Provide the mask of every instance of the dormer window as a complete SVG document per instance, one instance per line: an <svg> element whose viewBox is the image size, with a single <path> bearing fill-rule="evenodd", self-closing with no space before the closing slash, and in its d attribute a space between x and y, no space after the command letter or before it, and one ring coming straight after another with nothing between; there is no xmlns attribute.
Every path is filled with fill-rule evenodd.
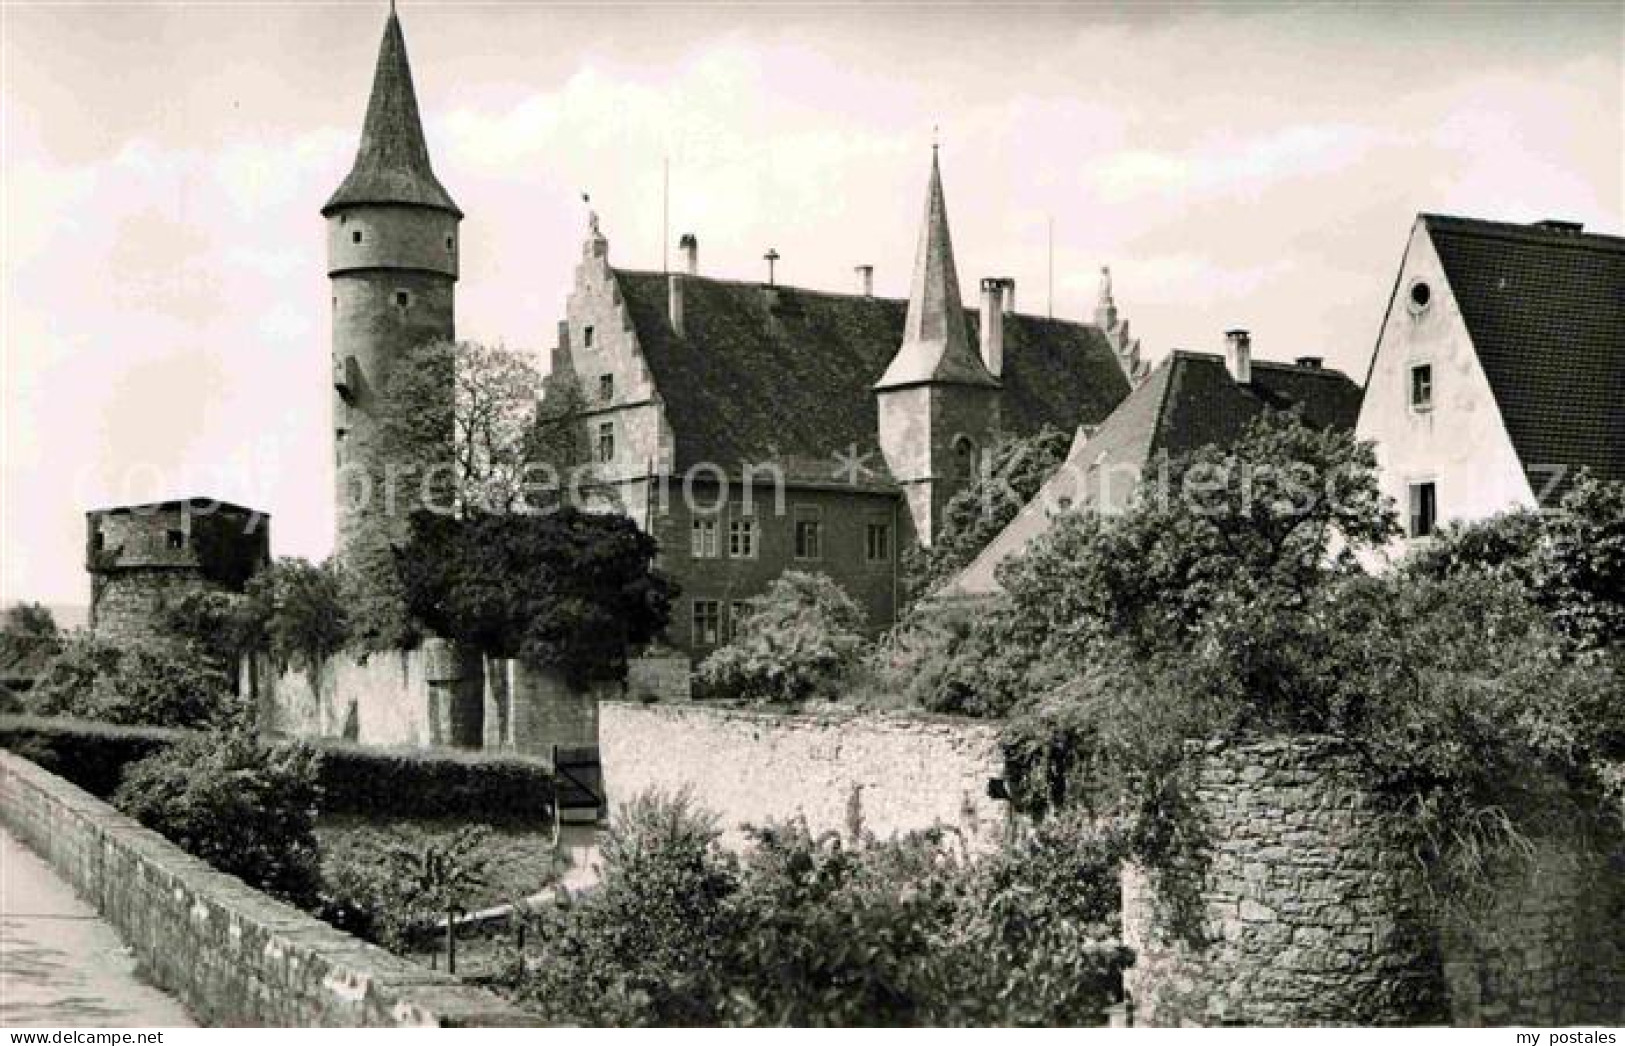
<svg viewBox="0 0 1625 1046"><path fill-rule="evenodd" d="M1431 364L1417 364L1410 367L1409 396L1410 407L1414 411L1423 412L1431 410L1433 403L1433 386Z"/></svg>

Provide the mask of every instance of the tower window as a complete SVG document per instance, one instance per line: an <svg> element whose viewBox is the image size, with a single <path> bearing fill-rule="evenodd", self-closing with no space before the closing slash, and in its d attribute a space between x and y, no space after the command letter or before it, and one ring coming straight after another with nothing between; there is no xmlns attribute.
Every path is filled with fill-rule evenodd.
<svg viewBox="0 0 1625 1046"><path fill-rule="evenodd" d="M1410 519L1409 536L1413 538L1423 538L1432 535L1436 527L1437 508L1435 483L1430 481L1409 484Z"/></svg>
<svg viewBox="0 0 1625 1046"><path fill-rule="evenodd" d="M185 546L185 536L184 531L177 529L171 529L166 531L166 547L170 550L182 550Z"/></svg>
<svg viewBox="0 0 1625 1046"><path fill-rule="evenodd" d="M586 325L583 331L583 343L585 348L592 348L594 345L594 327L591 325Z"/></svg>
<svg viewBox="0 0 1625 1046"><path fill-rule="evenodd" d="M455 241L453 236L447 236L445 243L448 251L455 251Z"/></svg>
<svg viewBox="0 0 1625 1046"><path fill-rule="evenodd" d="M613 422L603 422L598 427L598 459L600 463L609 463L615 460L615 435Z"/></svg>
<svg viewBox="0 0 1625 1046"><path fill-rule="evenodd" d="M599 397L601 401L606 402L613 400L614 396L614 378L612 374L605 374L600 377L599 382Z"/></svg>
<svg viewBox="0 0 1625 1046"><path fill-rule="evenodd" d="M976 446L968 437L958 436L953 443L955 477L960 480L969 480L974 478L976 465Z"/></svg>
<svg viewBox="0 0 1625 1046"><path fill-rule="evenodd" d="M1413 410L1420 411L1430 410L1433 404L1433 396L1431 364L1419 364L1410 367L1410 405Z"/></svg>
<svg viewBox="0 0 1625 1046"><path fill-rule="evenodd" d="M363 232L359 229L351 231L352 244L361 244L363 241Z"/></svg>
<svg viewBox="0 0 1625 1046"><path fill-rule="evenodd" d="M411 305L411 294L408 290L396 289L394 296L395 304L400 307L407 307Z"/></svg>

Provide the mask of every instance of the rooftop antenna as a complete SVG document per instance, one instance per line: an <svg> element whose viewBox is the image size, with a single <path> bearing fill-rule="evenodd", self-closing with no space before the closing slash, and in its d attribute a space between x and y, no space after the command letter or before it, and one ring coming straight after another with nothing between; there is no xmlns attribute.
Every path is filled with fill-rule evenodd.
<svg viewBox="0 0 1625 1046"><path fill-rule="evenodd" d="M1048 284L1047 293L1047 314L1049 318L1053 318L1054 262L1054 247L1053 234L1054 226L1053 215L1049 215L1047 221Z"/></svg>
<svg viewBox="0 0 1625 1046"><path fill-rule="evenodd" d="M775 273L776 263L780 258L780 254L771 246L763 257L768 262L769 268L769 277L768 286L775 286Z"/></svg>

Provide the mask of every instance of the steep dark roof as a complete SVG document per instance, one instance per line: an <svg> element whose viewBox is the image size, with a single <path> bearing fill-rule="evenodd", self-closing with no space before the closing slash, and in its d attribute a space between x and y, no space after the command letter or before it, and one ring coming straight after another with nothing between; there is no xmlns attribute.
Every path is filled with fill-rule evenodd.
<svg viewBox="0 0 1625 1046"><path fill-rule="evenodd" d="M998 385L970 341L958 281L937 155L934 149L924 217L918 244L901 344L875 388L897 388L924 383L993 386Z"/></svg>
<svg viewBox="0 0 1625 1046"><path fill-rule="evenodd" d="M1174 457L1210 444L1229 445L1265 409L1298 409L1310 425L1353 431L1362 399L1362 389L1340 371L1254 361L1250 384L1238 385L1230 376L1223 359L1212 354L1177 351L1165 358L1093 434L1079 436L1067 458L1040 491L965 569L943 587L942 596L985 596L1000 590L994 571L1001 562L1018 553L1048 529L1052 515L1074 505L1113 513L1127 507L1142 473L1164 453Z"/></svg>
<svg viewBox="0 0 1625 1046"><path fill-rule="evenodd" d="M359 148L351 171L321 211L325 216L341 206L361 204L405 204L440 209L462 218L462 213L433 172L422 126L402 30L397 15L391 10L380 46L373 85Z"/></svg>
<svg viewBox="0 0 1625 1046"><path fill-rule="evenodd" d="M1437 215L1422 216L1498 405L1507 431L1535 491L1541 491L1549 478L1546 466L1589 467L1605 478L1625 480L1625 238Z"/></svg>
<svg viewBox="0 0 1625 1046"><path fill-rule="evenodd" d="M675 435L678 470L706 461L728 466L775 459L833 463L833 456L855 445L860 452L878 447L875 384L900 344L907 305L903 301L684 276L684 336L678 337L669 324L666 275L616 269L616 278ZM1026 433L1048 424L1069 429L1101 421L1128 392L1128 383L1100 330L1083 324L1021 315L1006 318L1002 423L1009 432ZM965 309L968 336L975 345L979 328L977 314ZM884 474L878 451L866 462Z"/></svg>

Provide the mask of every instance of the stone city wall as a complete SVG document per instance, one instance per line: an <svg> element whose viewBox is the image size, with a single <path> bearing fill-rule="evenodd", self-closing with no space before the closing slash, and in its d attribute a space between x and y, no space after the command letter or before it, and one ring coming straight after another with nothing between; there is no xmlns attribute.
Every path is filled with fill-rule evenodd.
<svg viewBox="0 0 1625 1046"><path fill-rule="evenodd" d="M178 997L204 1024L219 1026L512 1026L530 1023L524 1014L495 996L366 944L209 866L76 787L11 753L0 752L0 822L39 854L116 928L154 984Z"/></svg>

